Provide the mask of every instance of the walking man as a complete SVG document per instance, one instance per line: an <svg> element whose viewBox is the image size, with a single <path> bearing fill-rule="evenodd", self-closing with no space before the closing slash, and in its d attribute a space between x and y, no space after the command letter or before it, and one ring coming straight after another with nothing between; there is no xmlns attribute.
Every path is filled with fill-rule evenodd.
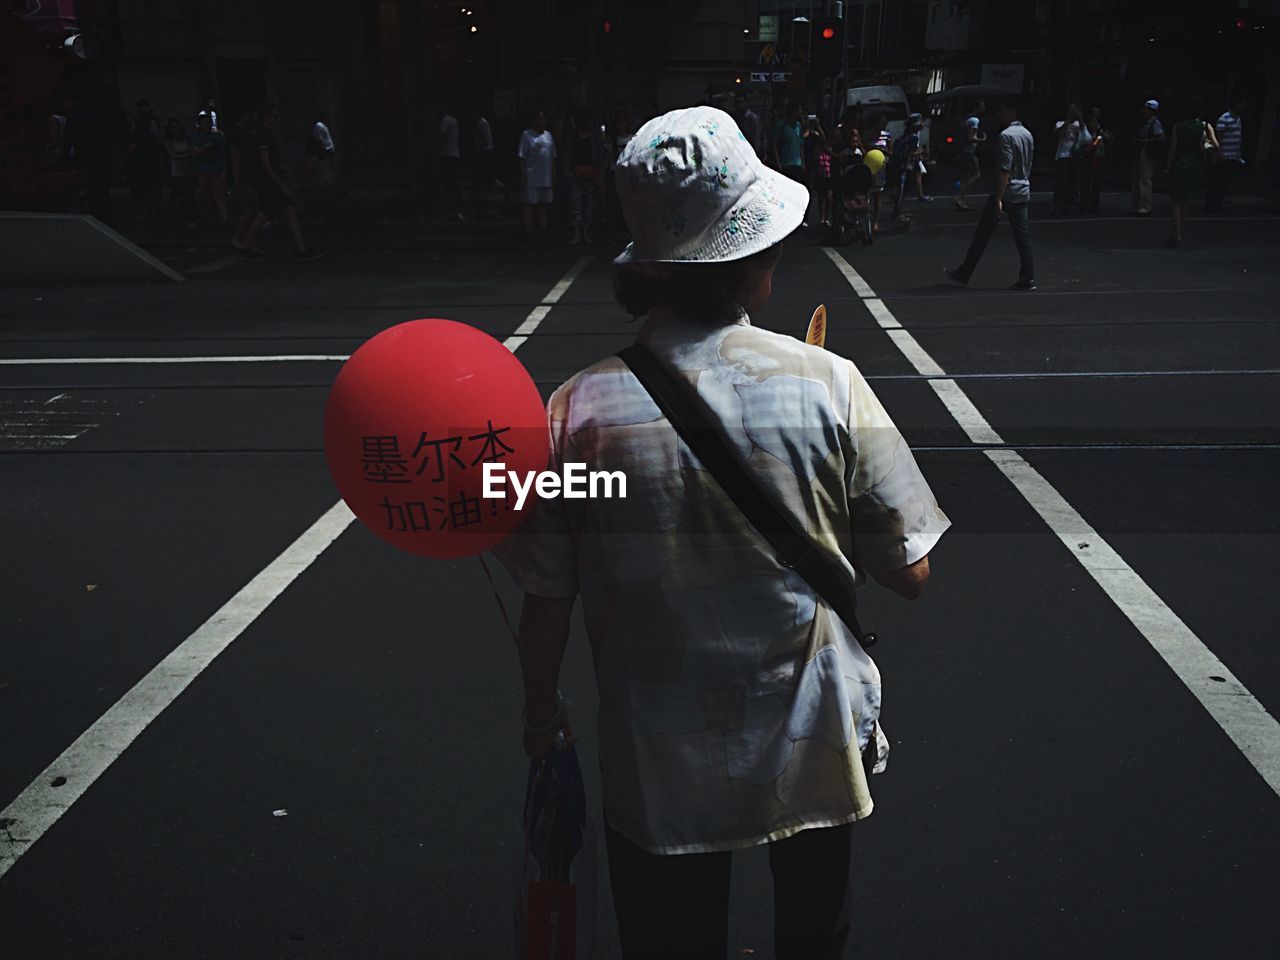
<svg viewBox="0 0 1280 960"><path fill-rule="evenodd" d="M1160 103L1153 99L1144 103L1144 118L1134 139L1140 149L1135 164L1133 183L1133 216L1150 216L1152 207L1152 178L1158 156L1163 163L1164 130L1158 116Z"/></svg>
<svg viewBox="0 0 1280 960"><path fill-rule="evenodd" d="M1029 225L1030 177L1034 152L1034 141L1031 133L1019 122L1017 99L1008 94L1000 100L997 118L1003 129L999 135L996 152L997 184L982 213L964 262L957 268L944 271L949 278L962 286L967 285L983 254L1002 213L1008 216L1020 260L1020 273L1014 289L1028 291L1036 290Z"/></svg>
<svg viewBox="0 0 1280 960"><path fill-rule="evenodd" d="M441 207L447 219L461 222L463 218L460 208L459 187L460 148L459 123L451 110L446 107L438 128L438 139L440 151L440 186Z"/></svg>
<svg viewBox="0 0 1280 960"><path fill-rule="evenodd" d="M957 209L964 211L973 210L966 200L968 192L980 181L981 173L977 152L978 143L986 141L986 135L981 130L981 118L986 109L984 100L978 99L973 105L971 114L965 122L963 129L964 140L960 155L960 174L961 184L959 192L953 202Z"/></svg>
<svg viewBox="0 0 1280 960"><path fill-rule="evenodd" d="M1204 209L1205 213L1221 213L1226 192L1233 181L1244 168L1245 163L1242 151L1242 116L1246 106L1245 98L1240 94L1232 98L1229 109L1220 116L1214 125L1220 148L1219 155L1211 170L1209 188Z"/></svg>

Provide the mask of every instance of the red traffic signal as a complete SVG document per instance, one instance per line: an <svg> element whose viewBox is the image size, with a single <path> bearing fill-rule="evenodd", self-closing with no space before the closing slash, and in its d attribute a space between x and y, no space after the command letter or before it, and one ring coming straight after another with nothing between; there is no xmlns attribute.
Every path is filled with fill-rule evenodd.
<svg viewBox="0 0 1280 960"><path fill-rule="evenodd" d="M843 67L844 24L842 18L832 17L824 17L814 20L812 34L813 41L811 60L814 76L821 79L837 76Z"/></svg>

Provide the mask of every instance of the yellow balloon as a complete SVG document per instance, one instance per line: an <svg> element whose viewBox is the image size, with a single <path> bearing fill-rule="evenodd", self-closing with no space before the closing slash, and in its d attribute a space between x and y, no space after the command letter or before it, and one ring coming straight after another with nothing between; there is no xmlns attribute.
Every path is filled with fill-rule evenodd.
<svg viewBox="0 0 1280 960"><path fill-rule="evenodd" d="M886 159L882 151L876 149L872 149L865 154L863 164L870 169L873 174L877 174L882 170L886 163Z"/></svg>

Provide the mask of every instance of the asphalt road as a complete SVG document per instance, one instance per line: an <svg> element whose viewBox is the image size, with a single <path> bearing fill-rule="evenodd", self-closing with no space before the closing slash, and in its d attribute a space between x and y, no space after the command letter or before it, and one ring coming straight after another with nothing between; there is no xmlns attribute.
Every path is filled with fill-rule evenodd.
<svg viewBox="0 0 1280 960"><path fill-rule="evenodd" d="M1275 580L1280 576L1280 276L1280 217L1246 206L1229 218L1189 221L1181 249L1164 250L1165 223L1130 219L1117 216L1050 222L1040 200L1032 217L1040 291L1016 294L1014 246L1003 227L966 291L939 282L963 254L976 215L912 203L913 228L842 252L884 307L859 294L812 235L790 240L760 325L801 336L815 303L829 307L829 348L856 360L908 439L954 527L937 548L926 597L911 605L875 588L862 601L885 682L884 724L894 745L889 773L873 782L877 812L855 830L857 907L850 957L1272 957L1280 954L1280 798L1257 768L1275 760L1280 743L1262 742L1249 758L1178 674L1132 617L1151 614L1148 634L1177 621L1239 681L1223 680L1227 715L1280 712ZM0 878L0 955L9 958L503 958L511 955L510 892L516 817L524 785L517 658L477 561L428 562L398 553L355 523L336 536ZM579 368L628 343L636 326L610 300L608 243L588 249L380 239L368 226L315 262L231 263L197 244L162 251L190 279L180 286L8 289L0 306L0 357L51 361L0 367L0 804L9 805L114 704L316 522L337 500L321 451L321 412L335 361L65 364L66 358L345 355L378 330L417 316L448 316L506 338L583 255L593 258L517 354L546 392ZM1119 554L1096 575L988 454L1013 449L1093 528L1091 548ZM771 956L771 888L764 849L734 855L733 954ZM599 798L589 651L578 624L560 684L572 700L590 798ZM597 957L618 958L602 851ZM1123 566L1168 606L1107 594L1102 585ZM922 376L887 314L943 372ZM972 405L947 405L936 381L951 380Z"/></svg>

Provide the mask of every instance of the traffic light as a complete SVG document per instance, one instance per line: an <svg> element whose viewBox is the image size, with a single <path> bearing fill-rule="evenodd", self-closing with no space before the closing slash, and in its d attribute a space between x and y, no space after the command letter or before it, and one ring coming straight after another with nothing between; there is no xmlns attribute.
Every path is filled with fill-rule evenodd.
<svg viewBox="0 0 1280 960"><path fill-rule="evenodd" d="M844 40L844 22L840 17L822 17L814 19L813 26L811 65L815 77L823 79L835 76L841 71Z"/></svg>
<svg viewBox="0 0 1280 960"><path fill-rule="evenodd" d="M616 61L617 41L617 20L607 16L599 20L596 32L597 50L599 59L604 66L612 67Z"/></svg>

